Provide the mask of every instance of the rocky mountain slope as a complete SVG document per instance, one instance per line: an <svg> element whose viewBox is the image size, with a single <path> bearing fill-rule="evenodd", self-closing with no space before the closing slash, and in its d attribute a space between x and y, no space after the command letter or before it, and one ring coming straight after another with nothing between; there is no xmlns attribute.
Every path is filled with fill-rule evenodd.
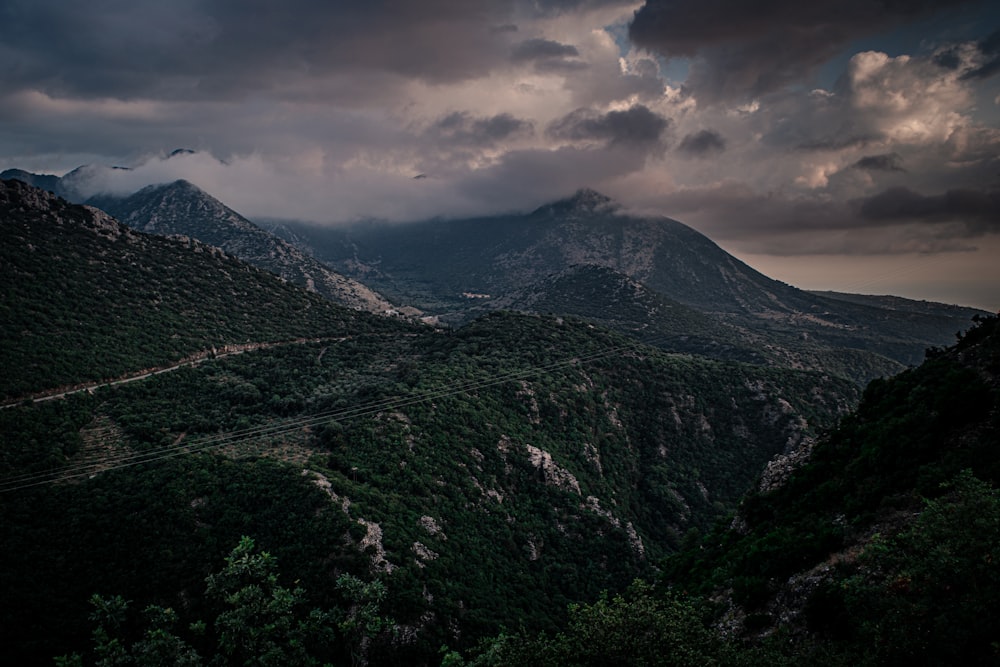
<svg viewBox="0 0 1000 667"><path fill-rule="evenodd" d="M631 216L609 198L588 189L532 212L472 220L435 220L395 226L369 222L331 229L277 220L255 225L186 182L149 187L128 197L99 197L92 200L139 229L196 237L347 305L376 312L392 312L457 325L493 309L526 307L538 290L553 287L559 295L541 298L548 312L577 315L595 311L568 292L566 276L557 284L552 277L587 265L612 270L641 285L646 294L708 316L700 322L696 345L667 346L678 351L719 352L719 358L730 358L735 334L740 354L756 349L756 358L787 367L829 370L863 383L921 362L925 348L947 344L955 332L966 328L978 310L895 298L806 292L771 279L750 268L689 227L670 219ZM604 323L635 334L636 328L626 322L646 306L645 327L670 331L689 318L676 318L678 310L658 308L637 292L611 303ZM17 175L76 197L96 167L82 167L60 179L17 171ZM389 295L398 305L393 307L379 293ZM685 342L670 336L672 345Z"/></svg>
<svg viewBox="0 0 1000 667"><path fill-rule="evenodd" d="M1000 593L1000 491L1000 318L981 318L953 347L937 351L921 366L868 387L856 412L818 442L807 457L772 465L729 526L720 527L672 561L665 581L714 596L720 610L719 625L756 641L769 640L806 660L811 653L827 664L995 664L1000 657L996 640L1000 624L994 601Z"/></svg>
<svg viewBox="0 0 1000 667"><path fill-rule="evenodd" d="M187 236L216 247L255 266L269 271L289 281L351 308L379 313L395 310L393 305L366 285L337 273L297 248L265 231L189 182L179 180L169 184L148 186L127 197L99 196L90 198L87 203L104 210L131 227L150 234Z"/></svg>

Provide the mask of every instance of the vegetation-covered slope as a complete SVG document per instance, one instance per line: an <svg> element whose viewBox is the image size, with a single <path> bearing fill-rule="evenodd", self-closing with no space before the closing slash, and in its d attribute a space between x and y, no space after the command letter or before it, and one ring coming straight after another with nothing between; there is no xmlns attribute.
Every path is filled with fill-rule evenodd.
<svg viewBox="0 0 1000 667"><path fill-rule="evenodd" d="M840 348L809 340L807 336L755 330L713 317L692 307L667 298L642 284L612 269L595 265L578 265L554 275L539 283L516 291L510 298L497 299L497 304L518 311L575 315L609 328L629 334L665 350L695 354L717 359L734 360L779 367L819 369L838 376L851 379L863 386L871 379L893 375L905 368L899 362L863 348L849 347Z"/></svg>
<svg viewBox="0 0 1000 667"><path fill-rule="evenodd" d="M569 601L594 599L602 589L618 590L674 549L690 526L705 526L731 506L771 456L799 443L854 402L853 384L820 375L721 363L662 353L577 321L496 314L449 335L434 333L389 338L364 336L250 352L86 395L0 411L8 471L23 471L2 485L3 584L9 600L1 625L14 630L27 657L86 645L88 598L94 593L171 606L188 619L202 613L202 580L244 534L277 555L290 581L300 580L318 605L336 603L335 581L344 573L383 581L389 592L384 610L395 619L399 638L380 634L370 652L374 664L433 662L441 643L462 647L505 626L555 628Z"/></svg>
<svg viewBox="0 0 1000 667"><path fill-rule="evenodd" d="M403 325L353 313L196 241L168 239L137 233L97 210L75 205L17 181L0 181L0 356L0 365L4 370L0 398L11 400L31 392L116 377L131 371L170 364L193 354L232 345L398 329Z"/></svg>
<svg viewBox="0 0 1000 667"><path fill-rule="evenodd" d="M673 559L670 574L679 585L706 591L725 588L735 604L730 618L750 635L777 633L800 639L799 649L813 642L847 662L858 660L880 664L995 664L1000 658L1000 618L994 604L1000 592L1000 501L996 488L1000 476L1000 328L996 316L981 320L951 350L935 352L925 364L889 380L871 383L857 411L817 445L807 463L789 472L783 484L768 484L743 502L734 528L717 530L698 547Z"/></svg>
<svg viewBox="0 0 1000 667"><path fill-rule="evenodd" d="M444 643L483 664L657 664L851 662L984 662L995 659L997 518L996 473L998 351L994 317L921 367L870 386L860 411L813 446L813 438L856 404L855 384L824 374L672 354L575 318L495 313L447 334L346 311L200 246L151 239L23 186L5 184L12 229L30 228L38 216L54 231L48 256L74 258L75 297L83 301L112 275L126 279L169 258L195 277L175 298L216 324L161 325L159 301L123 288L112 305L97 300L62 329L42 329L22 353L41 366L62 356L60 331L95 329L110 313L145 322L152 351L168 350L188 326L210 339L217 327L229 335L295 336L303 342L251 350L117 386L0 409L0 622L6 657L19 664L51 664L51 656L79 651L90 664L92 596L99 593L97 616L134 652L151 651L150 636L227 663L225 625L236 611L217 593L254 582L232 577L233 557L252 568L246 535L282 565L273 605L244 617L248 628L282 608L271 630L322 618L333 633L308 649L320 661L437 665ZM59 285L60 262L36 262L24 292L6 304L5 318L24 328L50 295L32 284ZM231 329L228 292L237 274L260 277L243 294L264 294L302 304L300 317L262 301ZM694 592L712 596L729 635L781 640L749 651L722 639L704 619ZM351 625L361 595L381 599L371 612L392 622ZM116 344L95 333L79 340L86 358ZM127 372L149 364L141 350L117 361ZM710 528L754 485L734 521ZM665 572L657 588L629 582ZM30 256L46 239L33 237L19 251ZM330 616L309 616L308 609L334 609ZM132 602L127 619L118 600Z"/></svg>
<svg viewBox="0 0 1000 667"><path fill-rule="evenodd" d="M495 667L512 664L554 667L618 664L650 665L992 665L1000 663L1000 619L995 602L1000 593L1000 492L997 488L1000 399L1000 318L984 318L951 349L935 352L931 361L896 378L872 384L856 413L819 441L808 460L797 465L772 466L742 504L736 519L722 522L703 539L692 530L682 550L668 559L655 587L638 581L625 593L570 607L568 623L556 634L537 633L534 629L501 633L468 654L448 653L450 664Z"/></svg>

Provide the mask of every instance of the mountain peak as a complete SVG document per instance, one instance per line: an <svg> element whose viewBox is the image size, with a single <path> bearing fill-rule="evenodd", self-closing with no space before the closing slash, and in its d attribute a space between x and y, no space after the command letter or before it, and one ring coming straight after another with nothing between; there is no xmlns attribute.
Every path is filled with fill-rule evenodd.
<svg viewBox="0 0 1000 667"><path fill-rule="evenodd" d="M184 190L201 193L205 193L203 190L191 182L185 179L178 179L163 186L168 189L173 189Z"/></svg>
<svg viewBox="0 0 1000 667"><path fill-rule="evenodd" d="M578 190L570 197L543 206L535 210L534 215L557 216L563 217L570 216L592 215L611 212L619 208L618 204L608 197L590 188L585 187Z"/></svg>
<svg viewBox="0 0 1000 667"><path fill-rule="evenodd" d="M200 188L186 179L178 179L170 182L156 183L145 186L136 192L133 196L146 196L151 195L164 196L170 193L181 194L201 195L206 198L214 199Z"/></svg>

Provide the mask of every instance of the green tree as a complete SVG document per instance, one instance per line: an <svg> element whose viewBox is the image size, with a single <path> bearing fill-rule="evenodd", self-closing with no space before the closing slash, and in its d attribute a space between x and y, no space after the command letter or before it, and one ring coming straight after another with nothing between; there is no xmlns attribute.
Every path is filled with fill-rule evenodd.
<svg viewBox="0 0 1000 667"><path fill-rule="evenodd" d="M384 583L379 580L366 582L350 574L344 574L337 579L337 588L345 598L348 604L347 610L339 610L337 627L350 651L352 665L366 665L368 648L372 640L381 632L392 625L392 621L381 614L381 608L388 592Z"/></svg>
<svg viewBox="0 0 1000 667"><path fill-rule="evenodd" d="M304 592L302 588L289 589L279 584L276 559L267 552L255 552L254 540L244 536L228 557L223 570L206 578L208 598L224 604L224 610L216 617L214 625L218 651L214 664L259 667L318 664L308 651L309 641L331 642L333 638L330 628L330 613L315 609L302 616L296 615L296 609L304 603Z"/></svg>
<svg viewBox="0 0 1000 667"><path fill-rule="evenodd" d="M532 665L540 667L597 667L627 665L638 667L698 666L730 664L735 660L735 654L725 640L706 626L697 611L689 602L671 595L664 597L656 596L651 585L637 579L624 594L609 598L606 594L591 605L573 604L569 606L569 627L551 639L543 635L535 638L503 634L480 647L480 655L469 664L479 667L506 665Z"/></svg>
<svg viewBox="0 0 1000 667"><path fill-rule="evenodd" d="M89 617L96 625L93 635L93 659L87 663L102 667L200 667L205 664L213 666L275 667L293 665L306 667L321 664L315 655L330 655L336 648L338 630L349 641L352 655L362 655L367 643L388 621L379 616L379 606L387 593L382 582L366 583L353 577L341 578L354 605L337 614L315 608L305 611L305 594L302 588L289 589L279 583L276 558L267 552L257 551L252 538L244 537L227 557L223 569L207 577L207 599L219 609L211 624L201 621L190 624L193 634L214 638L215 648L208 648L209 658L203 659L191 645L174 631L179 619L173 609L152 605L146 607L144 630L138 638L130 639L128 612L129 603L122 596L104 597L95 594L90 598L94 610ZM84 657L75 654L56 658L56 664L62 667L84 667Z"/></svg>
<svg viewBox="0 0 1000 667"><path fill-rule="evenodd" d="M853 617L858 621L861 643L875 651L879 664L995 664L1000 658L1000 614L995 603L1000 594L1000 493L965 470L949 486L946 495L928 502L915 524L894 537L878 539L868 547L863 557L864 571L845 583L845 597Z"/></svg>

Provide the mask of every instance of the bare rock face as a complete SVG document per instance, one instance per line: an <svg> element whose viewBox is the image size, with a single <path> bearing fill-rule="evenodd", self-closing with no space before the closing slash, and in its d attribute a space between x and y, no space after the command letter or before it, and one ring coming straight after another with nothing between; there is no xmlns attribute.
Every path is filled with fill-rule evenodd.
<svg viewBox="0 0 1000 667"><path fill-rule="evenodd" d="M531 463L542 471L547 483L562 489L572 491L579 495L581 492L578 480L572 473L557 464L550 453L532 445L528 444L526 446Z"/></svg>

